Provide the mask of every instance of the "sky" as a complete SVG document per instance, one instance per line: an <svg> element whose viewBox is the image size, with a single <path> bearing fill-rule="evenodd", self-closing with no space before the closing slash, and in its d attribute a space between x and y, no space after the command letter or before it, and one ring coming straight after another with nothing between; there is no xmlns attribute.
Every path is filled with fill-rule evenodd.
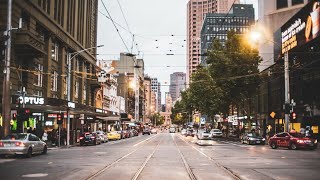
<svg viewBox="0 0 320 180"><path fill-rule="evenodd" d="M169 91L170 75L174 72L186 72L186 38L187 31L186 27L187 21L187 13L186 9L188 0L99 0L98 25L98 38L97 45L105 45L98 49L98 60L118 60L121 52L130 52L137 55L138 58L143 58L145 65L145 73L151 77L157 77L161 84L162 100L164 104L164 94ZM257 11L257 0L242 0L241 3L253 4ZM255 14L256 18L259 15ZM175 54L173 55L166 55L168 54Z"/></svg>

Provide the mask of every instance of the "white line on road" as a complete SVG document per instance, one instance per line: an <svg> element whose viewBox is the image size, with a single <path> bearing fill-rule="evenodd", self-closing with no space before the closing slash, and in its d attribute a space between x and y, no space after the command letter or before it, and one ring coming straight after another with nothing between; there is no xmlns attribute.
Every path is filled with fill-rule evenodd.
<svg viewBox="0 0 320 180"><path fill-rule="evenodd" d="M151 139L157 137L155 136L159 136L157 135L159 134L155 135L144 140L132 146L135 147Z"/></svg>

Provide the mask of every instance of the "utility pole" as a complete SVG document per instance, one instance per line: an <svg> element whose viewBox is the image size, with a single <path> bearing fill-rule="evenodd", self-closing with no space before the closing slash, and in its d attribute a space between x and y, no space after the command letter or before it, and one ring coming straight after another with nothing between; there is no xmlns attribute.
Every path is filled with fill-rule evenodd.
<svg viewBox="0 0 320 180"><path fill-rule="evenodd" d="M2 96L2 104L3 124L4 129L3 133L4 137L10 133L10 114L11 108L10 101L11 103L10 97L11 99L10 86L10 70L11 50L11 33L12 27L11 23L12 9L12 0L8 0L8 6L7 25L7 29L5 33L6 38L7 37L5 53L5 61L3 73L4 73L3 91Z"/></svg>
<svg viewBox="0 0 320 180"><path fill-rule="evenodd" d="M67 89L67 98L68 104L71 100L71 55L72 54L68 53L67 57L67 61L68 65L67 63L68 68L67 71L68 69L67 84L68 84ZM70 108L68 105L67 110L67 146L71 145L70 144ZM62 118L64 118L63 116ZM59 129L60 131L60 128ZM60 133L59 134L60 136Z"/></svg>
<svg viewBox="0 0 320 180"><path fill-rule="evenodd" d="M284 62L285 78L285 105L290 104L290 93L289 76L289 57L288 52L289 51L285 52L284 57ZM284 131L287 132L288 132L290 128L289 125L289 116L288 112L286 112L285 117L285 124Z"/></svg>

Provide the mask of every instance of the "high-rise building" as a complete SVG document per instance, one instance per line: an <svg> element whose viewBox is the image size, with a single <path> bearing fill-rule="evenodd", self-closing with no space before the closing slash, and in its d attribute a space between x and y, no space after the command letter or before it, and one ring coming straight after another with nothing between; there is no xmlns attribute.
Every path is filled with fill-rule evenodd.
<svg viewBox="0 0 320 180"><path fill-rule="evenodd" d="M170 75L170 82L169 93L171 97L173 102L175 102L180 96L181 92L185 90L186 88L186 74L182 72L174 72L174 73Z"/></svg>
<svg viewBox="0 0 320 180"><path fill-rule="evenodd" d="M201 54L206 53L208 48L211 46L213 39L218 39L223 45L227 39L227 35L229 31L233 30L237 34L243 34L248 32L250 28L255 22L253 5L245 4L234 4L231 8L230 13L210 13L206 15L202 26L201 35ZM207 57L203 56L201 58L201 64L206 66L205 58Z"/></svg>
<svg viewBox="0 0 320 180"><path fill-rule="evenodd" d="M157 100L155 110L158 112L162 111L161 110L161 85L157 78L151 78L151 89L154 93L155 91L156 97L156 102Z"/></svg>
<svg viewBox="0 0 320 180"><path fill-rule="evenodd" d="M235 3L239 3L239 0L190 0L187 5L187 63L186 61L187 68L186 75L187 80L187 84L189 83L190 79L192 73L196 71L196 69L200 62L200 34L204 18L207 13L227 13L232 5Z"/></svg>
<svg viewBox="0 0 320 180"><path fill-rule="evenodd" d="M19 20L22 20L22 27L16 30L10 31L12 39L11 54L10 94L6 94L4 98L14 98L19 93L21 101L21 106L18 103L11 106L11 112L16 112L20 110L17 106L28 108L28 112L36 114L30 124L23 123L24 119L17 119L17 128L10 131L23 132L25 128L47 129L50 132L57 124L57 112L67 113L67 109L70 109L70 114L71 130L83 127L80 123L79 119L80 113L86 118L95 112L97 116L102 116L106 115L102 110L102 95L101 86L96 79L96 68L97 24L98 2L94 0L83 1L45 0L34 0L22 1L14 0L12 3L12 28L18 28ZM4 50L2 46L6 40L3 35L3 32L6 28L8 11L7 6L9 1L5 0L0 0L0 10L1 14L0 23L0 28L2 32L0 36L0 52ZM71 68L71 80L70 84L67 82L68 68ZM3 89L3 77L4 73L0 74L0 89ZM63 120L62 128L67 128L66 120ZM70 102L67 101L67 94L70 94ZM71 57L71 64L68 64L68 57ZM91 126L92 131L96 130L96 127ZM91 121L88 117L87 124L89 125ZM3 73L3 65L0 69ZM69 93L67 87L71 87ZM0 103L3 106L8 103ZM4 121L8 121L7 116Z"/></svg>
<svg viewBox="0 0 320 180"><path fill-rule="evenodd" d="M149 76L145 76L144 79L144 88L145 98L144 103L145 111L144 122L147 122L147 118L150 118L152 114L154 111L154 107L152 107L152 99L151 82L151 78Z"/></svg>
<svg viewBox="0 0 320 180"><path fill-rule="evenodd" d="M259 70L262 71L266 69L275 63L275 60L277 60L280 53L281 45L281 41L278 40L281 39L281 33L279 30L283 24L287 21L305 5L310 1L308 0L259 0L258 3L259 10L258 15L257 29L263 36L259 41L259 54L263 60L259 66Z"/></svg>

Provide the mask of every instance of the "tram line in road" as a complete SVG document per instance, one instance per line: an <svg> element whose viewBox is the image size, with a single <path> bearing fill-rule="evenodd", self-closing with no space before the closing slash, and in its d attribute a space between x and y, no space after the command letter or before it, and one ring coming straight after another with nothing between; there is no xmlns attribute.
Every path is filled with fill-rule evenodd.
<svg viewBox="0 0 320 180"><path fill-rule="evenodd" d="M144 147L145 146L141 146L137 148L123 156L119 158L110 164L107 165L98 171L86 178L86 180L92 180L98 178L99 178L100 175L106 172L117 165L117 164ZM147 157L143 163L139 168L132 178L132 180L134 180L138 179L143 170L148 162L151 158L157 149L159 145L160 145L163 138L161 138L156 145L153 150ZM153 136L133 145L133 147L135 147L147 143L145 142L150 143L152 142L151 139L156 139L154 138L159 136L158 135L154 135L156 136Z"/></svg>

